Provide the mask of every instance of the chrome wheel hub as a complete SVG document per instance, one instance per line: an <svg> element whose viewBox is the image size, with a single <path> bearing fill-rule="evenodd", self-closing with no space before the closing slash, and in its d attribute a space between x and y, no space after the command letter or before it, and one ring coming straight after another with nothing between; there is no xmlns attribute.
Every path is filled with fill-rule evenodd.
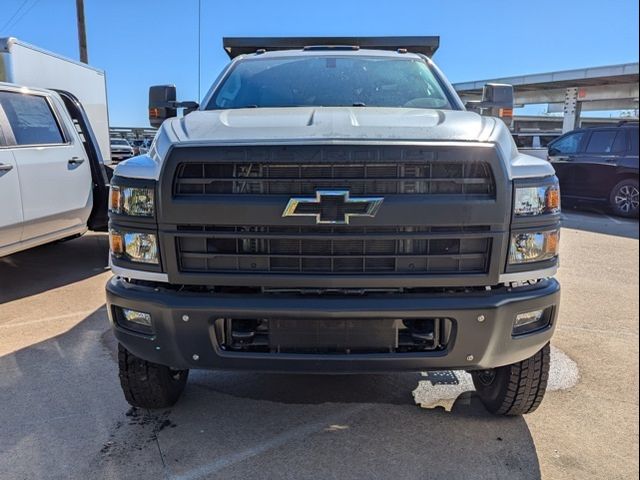
<svg viewBox="0 0 640 480"><path fill-rule="evenodd" d="M640 192L638 188L634 186L630 185L624 185L617 191L614 198L617 208L621 211L625 213L629 213L633 211L637 210L640 204Z"/></svg>

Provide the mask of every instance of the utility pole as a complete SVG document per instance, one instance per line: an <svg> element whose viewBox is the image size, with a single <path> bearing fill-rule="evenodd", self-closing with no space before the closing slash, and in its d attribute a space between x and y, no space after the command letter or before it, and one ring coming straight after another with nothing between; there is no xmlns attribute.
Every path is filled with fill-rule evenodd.
<svg viewBox="0 0 640 480"><path fill-rule="evenodd" d="M81 62L87 64L88 62L88 58L86 36L85 18L84 11L84 0L76 0L77 26L79 47L80 59Z"/></svg>

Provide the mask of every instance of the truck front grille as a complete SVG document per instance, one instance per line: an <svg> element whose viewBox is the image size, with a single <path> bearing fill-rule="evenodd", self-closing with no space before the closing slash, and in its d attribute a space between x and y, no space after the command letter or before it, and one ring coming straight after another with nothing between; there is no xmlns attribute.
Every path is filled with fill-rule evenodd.
<svg viewBox="0 0 640 480"><path fill-rule="evenodd" d="M174 196L194 196L224 194L250 194L263 195L314 194L316 190L347 189L353 194L419 194L480 195L492 197L494 193L494 183L490 166L483 161L398 161L391 163L372 163L347 161L343 163L320 163L280 162L274 163L246 162L209 162L183 163L178 166L173 187Z"/></svg>
<svg viewBox="0 0 640 480"><path fill-rule="evenodd" d="M178 225L176 243L179 271L186 273L217 273L232 272L253 273L268 272L283 273L382 274L396 273L419 274L463 274L487 272L491 248L491 240L488 227L439 228L435 227L357 227L345 226L323 227L207 226Z"/></svg>

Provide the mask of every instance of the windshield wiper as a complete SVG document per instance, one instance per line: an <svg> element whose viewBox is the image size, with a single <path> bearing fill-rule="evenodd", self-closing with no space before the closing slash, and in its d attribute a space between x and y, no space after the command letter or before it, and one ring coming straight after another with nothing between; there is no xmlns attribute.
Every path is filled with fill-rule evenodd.
<svg viewBox="0 0 640 480"><path fill-rule="evenodd" d="M366 104L363 102L355 102L351 105L354 107L366 107Z"/></svg>

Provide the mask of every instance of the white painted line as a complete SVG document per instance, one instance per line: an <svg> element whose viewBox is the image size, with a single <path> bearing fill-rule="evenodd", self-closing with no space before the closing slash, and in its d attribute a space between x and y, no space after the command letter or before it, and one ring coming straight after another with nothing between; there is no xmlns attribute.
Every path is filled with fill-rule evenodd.
<svg viewBox="0 0 640 480"><path fill-rule="evenodd" d="M622 225L626 223L621 221L620 220L606 214L604 215L610 220L619 225Z"/></svg>
<svg viewBox="0 0 640 480"><path fill-rule="evenodd" d="M422 374L427 379L420 381L413 392L414 400L418 405L424 408L431 408L442 407L449 412L460 395L469 391L475 391L471 375L464 371L445 371L443 372L427 372ZM551 346L551 363L547 391L563 390L571 388L579 382L579 371L576 363L560 350Z"/></svg>

